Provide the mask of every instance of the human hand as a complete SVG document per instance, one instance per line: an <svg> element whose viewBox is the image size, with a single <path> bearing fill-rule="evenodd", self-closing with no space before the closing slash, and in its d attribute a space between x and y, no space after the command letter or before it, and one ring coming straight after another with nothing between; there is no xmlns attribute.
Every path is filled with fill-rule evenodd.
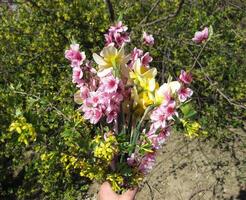
<svg viewBox="0 0 246 200"><path fill-rule="evenodd" d="M133 190L128 190L124 193L121 195L116 194L112 189L110 184L108 182L104 182L101 186L98 194L99 200L134 200L137 192L137 188L136 188Z"/></svg>

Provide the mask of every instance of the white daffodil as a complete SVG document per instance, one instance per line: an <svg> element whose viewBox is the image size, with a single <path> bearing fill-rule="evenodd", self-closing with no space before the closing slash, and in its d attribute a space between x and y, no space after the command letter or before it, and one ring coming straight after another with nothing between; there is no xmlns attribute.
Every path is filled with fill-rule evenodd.
<svg viewBox="0 0 246 200"><path fill-rule="evenodd" d="M103 48L103 49L100 54L100 57L98 54L94 53L93 52L93 57L95 61L98 65L98 75L99 77L103 77L107 75L112 72L113 74L115 73L119 75L120 76L128 77L128 70L126 65L129 60L130 57L125 55L124 51L124 47L122 46L120 50L119 50L112 45L110 45L108 46Z"/></svg>

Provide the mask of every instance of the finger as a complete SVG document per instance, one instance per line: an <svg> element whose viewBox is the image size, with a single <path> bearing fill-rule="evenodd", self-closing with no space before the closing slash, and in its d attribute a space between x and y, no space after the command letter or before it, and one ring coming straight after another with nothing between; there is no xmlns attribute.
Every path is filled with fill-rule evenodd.
<svg viewBox="0 0 246 200"><path fill-rule="evenodd" d="M130 189L128 190L124 193L123 193L121 197L122 197L122 199L130 200L134 200L138 190L138 188L134 188L133 190Z"/></svg>

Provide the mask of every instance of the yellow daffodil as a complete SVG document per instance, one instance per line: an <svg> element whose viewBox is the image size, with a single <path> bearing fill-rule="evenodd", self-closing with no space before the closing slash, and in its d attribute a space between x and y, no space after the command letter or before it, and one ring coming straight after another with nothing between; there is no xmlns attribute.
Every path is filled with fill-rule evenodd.
<svg viewBox="0 0 246 200"><path fill-rule="evenodd" d="M111 45L108 46L103 48L102 52L101 50L100 57L98 54L94 53L93 52L93 57L95 61L98 65L98 76L102 77L105 76L111 72L116 73L118 76L123 75L124 77L128 77L128 69L126 65L126 64L129 60L129 56L126 56L124 52L124 48L123 45L119 51L113 46Z"/></svg>
<svg viewBox="0 0 246 200"><path fill-rule="evenodd" d="M134 104L135 112L139 114L142 114L148 106L154 103L154 97L153 93L146 90L139 93L136 87L134 87L132 91L132 97L134 101Z"/></svg>
<svg viewBox="0 0 246 200"><path fill-rule="evenodd" d="M133 70L130 73L130 78L134 85L133 91L132 93L132 97L134 101L134 105L135 111L141 114L149 105L153 104L155 99L154 96L154 92L159 86L155 79L157 72L156 68L152 68L150 69L147 67L142 65L140 59L137 59L133 66Z"/></svg>
<svg viewBox="0 0 246 200"><path fill-rule="evenodd" d="M133 66L133 71L130 72L130 78L133 80L134 84L138 85L144 90L150 91L152 92L155 90L156 86L155 75L156 77L157 72L156 68L152 68L150 69L145 66L142 65L140 59L137 59Z"/></svg>

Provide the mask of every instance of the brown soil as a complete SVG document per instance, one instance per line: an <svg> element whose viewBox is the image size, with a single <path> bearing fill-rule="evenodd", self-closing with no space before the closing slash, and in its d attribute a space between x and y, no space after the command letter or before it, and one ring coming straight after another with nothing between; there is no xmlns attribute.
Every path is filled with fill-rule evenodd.
<svg viewBox="0 0 246 200"><path fill-rule="evenodd" d="M218 200L231 200L235 199L242 200L246 199L246 135L244 131L240 130L232 130L233 137L228 137L233 139L227 139L220 143L217 141L204 141L196 139L190 140L177 133L173 133L168 140L166 144L159 153L155 167L147 177L137 195L136 200ZM90 190L90 193L95 193L96 188ZM90 199L96 199L94 194L94 198L87 198Z"/></svg>

